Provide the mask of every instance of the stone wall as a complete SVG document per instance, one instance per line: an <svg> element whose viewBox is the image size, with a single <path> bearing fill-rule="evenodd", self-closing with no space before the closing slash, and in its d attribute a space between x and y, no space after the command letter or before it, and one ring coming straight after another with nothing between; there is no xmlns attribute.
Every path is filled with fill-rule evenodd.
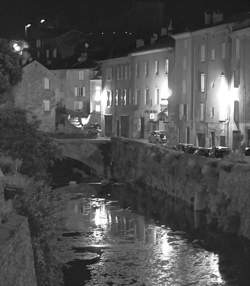
<svg viewBox="0 0 250 286"><path fill-rule="evenodd" d="M0 225L0 286L37 286L34 264L33 252L31 244L30 234L27 219L24 217L13 214L8 218L8 221Z"/></svg>
<svg viewBox="0 0 250 286"><path fill-rule="evenodd" d="M112 138L112 160L113 164L112 169L113 177L118 180L122 180L147 186L154 192L169 195L184 202L196 211L207 211L208 222L216 223L219 229L224 231L241 235L250 239L250 164L246 163L237 163L227 160L211 159L169 150L163 147L155 145L127 139Z"/></svg>

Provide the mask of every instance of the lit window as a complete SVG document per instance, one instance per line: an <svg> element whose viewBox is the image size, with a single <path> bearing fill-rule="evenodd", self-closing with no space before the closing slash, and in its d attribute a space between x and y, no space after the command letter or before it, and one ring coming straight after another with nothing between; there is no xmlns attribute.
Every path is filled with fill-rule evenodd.
<svg viewBox="0 0 250 286"><path fill-rule="evenodd" d="M115 103L116 107L118 104L119 96L119 92L117 88L115 91Z"/></svg>
<svg viewBox="0 0 250 286"><path fill-rule="evenodd" d="M123 102L122 103L124 106L127 105L127 89L124 89L123 94L123 101L122 99Z"/></svg>
<svg viewBox="0 0 250 286"><path fill-rule="evenodd" d="M236 38L236 42L235 53L237 59L241 58L240 57L240 42L239 38Z"/></svg>
<svg viewBox="0 0 250 286"><path fill-rule="evenodd" d="M43 109L46 113L46 111L50 111L50 100L43 100Z"/></svg>
<svg viewBox="0 0 250 286"><path fill-rule="evenodd" d="M234 101L234 122L237 123L239 122L239 101Z"/></svg>
<svg viewBox="0 0 250 286"><path fill-rule="evenodd" d="M44 78L44 89L50 89L50 80L48 78Z"/></svg>
<svg viewBox="0 0 250 286"><path fill-rule="evenodd" d="M48 49L46 49L46 58L49 58L50 56L50 50Z"/></svg>
<svg viewBox="0 0 250 286"><path fill-rule="evenodd" d="M150 99L149 90L147 87L145 90L145 103L146 105L150 105Z"/></svg>
<svg viewBox="0 0 250 286"><path fill-rule="evenodd" d="M165 73L168 74L169 72L169 61L167 58L165 61Z"/></svg>
<svg viewBox="0 0 250 286"><path fill-rule="evenodd" d="M205 92L205 84L206 78L205 73L201 73L200 76L200 90L201 92Z"/></svg>
<svg viewBox="0 0 250 286"><path fill-rule="evenodd" d="M160 92L159 88L156 88L155 91L155 104L159 105L160 103Z"/></svg>
<svg viewBox="0 0 250 286"><path fill-rule="evenodd" d="M221 47L222 51L222 59L225 59L226 57L226 44L227 43L223 42Z"/></svg>
<svg viewBox="0 0 250 286"><path fill-rule="evenodd" d="M201 62L204 62L205 60L205 45L202 45L200 50Z"/></svg>
<svg viewBox="0 0 250 286"><path fill-rule="evenodd" d="M184 78L182 81L182 93L185 94L186 94L187 90L186 84L186 80Z"/></svg>
<svg viewBox="0 0 250 286"><path fill-rule="evenodd" d="M155 74L158 75L159 73L159 62L157 59L155 62Z"/></svg>
<svg viewBox="0 0 250 286"><path fill-rule="evenodd" d="M148 76L148 62L145 62L144 67L145 76Z"/></svg>
<svg viewBox="0 0 250 286"><path fill-rule="evenodd" d="M188 120L188 104L183 104L183 118L186 120Z"/></svg>
<svg viewBox="0 0 250 286"><path fill-rule="evenodd" d="M101 105L100 104L96 104L95 109L96 112L100 112L101 110Z"/></svg>
<svg viewBox="0 0 250 286"><path fill-rule="evenodd" d="M79 71L79 80L84 80L84 71Z"/></svg>
<svg viewBox="0 0 250 286"><path fill-rule="evenodd" d="M139 64L137 62L135 66L136 74L137 79L139 76Z"/></svg>
<svg viewBox="0 0 250 286"><path fill-rule="evenodd" d="M204 121L204 117L205 107L204 103L201 103L200 106L200 121Z"/></svg>
<svg viewBox="0 0 250 286"><path fill-rule="evenodd" d="M74 110L82 110L83 108L83 102L81 101L74 101Z"/></svg>
<svg viewBox="0 0 250 286"><path fill-rule="evenodd" d="M128 92L128 104L131 104L132 102L132 97L131 90L129 87Z"/></svg>
<svg viewBox="0 0 250 286"><path fill-rule="evenodd" d="M112 103L111 92L109 89L107 92L107 107L110 107Z"/></svg>
<svg viewBox="0 0 250 286"><path fill-rule="evenodd" d="M212 61L215 60L215 49L212 49L211 52L211 59Z"/></svg>

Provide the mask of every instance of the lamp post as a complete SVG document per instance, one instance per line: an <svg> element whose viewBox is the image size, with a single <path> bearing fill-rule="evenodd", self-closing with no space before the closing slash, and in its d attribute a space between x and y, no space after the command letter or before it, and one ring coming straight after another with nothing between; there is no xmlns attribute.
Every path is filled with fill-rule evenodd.
<svg viewBox="0 0 250 286"><path fill-rule="evenodd" d="M46 19L41 19L40 22L40 24L44 24L42 23L46 22Z"/></svg>
<svg viewBox="0 0 250 286"><path fill-rule="evenodd" d="M27 38L28 34L28 28L32 27L31 26L31 24L26 24L28 25L25 25L24 29L25 27L25 38Z"/></svg>

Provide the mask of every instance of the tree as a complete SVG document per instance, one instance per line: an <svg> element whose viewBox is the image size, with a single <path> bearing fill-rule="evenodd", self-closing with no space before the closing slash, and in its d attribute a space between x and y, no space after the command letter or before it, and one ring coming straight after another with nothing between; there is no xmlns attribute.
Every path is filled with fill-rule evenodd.
<svg viewBox="0 0 250 286"><path fill-rule="evenodd" d="M35 119L27 121L26 111L15 108L6 108L1 110L0 115L0 150L13 158L22 160L20 172L29 176L34 177L39 179L47 177L47 171L56 158L61 157L56 145L48 135L38 130L39 122Z"/></svg>
<svg viewBox="0 0 250 286"><path fill-rule="evenodd" d="M13 86L17 84L21 79L22 75L22 70L20 62L20 56L14 52L15 51L11 49L9 42L6 40L1 39L0 42L0 103L2 103L6 101L7 100L7 96L6 92Z"/></svg>

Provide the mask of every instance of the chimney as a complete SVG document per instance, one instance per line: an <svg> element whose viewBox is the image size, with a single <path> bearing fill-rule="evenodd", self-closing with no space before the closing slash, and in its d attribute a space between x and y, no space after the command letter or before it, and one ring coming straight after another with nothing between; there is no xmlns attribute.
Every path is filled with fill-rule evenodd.
<svg viewBox="0 0 250 286"><path fill-rule="evenodd" d="M213 11L212 16L212 18L213 24L217 24L223 22L224 18L223 15L224 14L219 11Z"/></svg>
<svg viewBox="0 0 250 286"><path fill-rule="evenodd" d="M211 12L207 11L204 13L204 19L205 25L211 25L212 23L212 16Z"/></svg>
<svg viewBox="0 0 250 286"><path fill-rule="evenodd" d="M144 40L142 39L136 39L136 48L139 48L144 46Z"/></svg>

